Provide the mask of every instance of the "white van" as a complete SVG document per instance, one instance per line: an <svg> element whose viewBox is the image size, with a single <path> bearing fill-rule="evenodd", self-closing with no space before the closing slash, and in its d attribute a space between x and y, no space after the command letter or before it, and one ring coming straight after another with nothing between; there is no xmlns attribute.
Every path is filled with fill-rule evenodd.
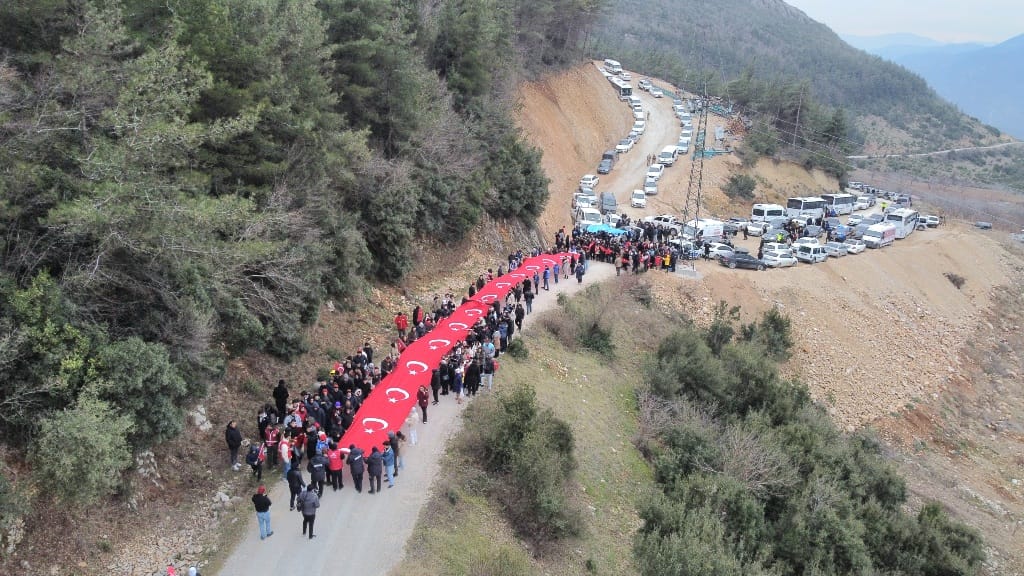
<svg viewBox="0 0 1024 576"><path fill-rule="evenodd" d="M794 254L797 260L812 264L826 261L829 256L822 245L801 244L796 247Z"/></svg>
<svg viewBox="0 0 1024 576"><path fill-rule="evenodd" d="M640 121L645 119L645 115L643 111L634 109L633 112L633 116L635 121Z"/></svg>
<svg viewBox="0 0 1024 576"><path fill-rule="evenodd" d="M574 220L577 225L584 229L591 224L601 224L603 221L602 215L598 209L586 207L578 207L574 215Z"/></svg>
<svg viewBox="0 0 1024 576"><path fill-rule="evenodd" d="M627 103L634 107L638 106L642 104L640 97L636 94L632 94L627 101Z"/></svg>
<svg viewBox="0 0 1024 576"><path fill-rule="evenodd" d="M658 156L657 162L665 166L673 166L680 150L675 146L665 146Z"/></svg>
<svg viewBox="0 0 1024 576"><path fill-rule="evenodd" d="M893 244L897 235L897 231L894 225L886 223L880 223L869 226L861 238L867 247L872 248L881 248Z"/></svg>
<svg viewBox="0 0 1024 576"><path fill-rule="evenodd" d="M633 190L631 196L630 205L634 208L646 208L646 193L642 190Z"/></svg>
<svg viewBox="0 0 1024 576"><path fill-rule="evenodd" d="M750 221L755 222L762 222L771 220L777 218L784 218L786 215L786 210L783 206L775 204L759 204L753 204Z"/></svg>
<svg viewBox="0 0 1024 576"><path fill-rule="evenodd" d="M646 122L642 120L636 120L633 125L632 129L640 134L642 134L645 132Z"/></svg>
<svg viewBox="0 0 1024 576"><path fill-rule="evenodd" d="M632 103L631 105L631 109L634 113L639 112L643 112L643 109L642 104L638 103Z"/></svg>

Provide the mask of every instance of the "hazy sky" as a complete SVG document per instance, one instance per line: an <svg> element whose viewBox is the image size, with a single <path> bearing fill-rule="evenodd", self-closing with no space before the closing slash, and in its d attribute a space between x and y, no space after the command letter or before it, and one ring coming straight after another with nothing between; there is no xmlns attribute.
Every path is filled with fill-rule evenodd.
<svg viewBox="0 0 1024 576"><path fill-rule="evenodd" d="M911 33L946 42L963 42L970 41L998 43L1024 32L1024 0L861 0L854 2L846 0L784 0L789 4L802 10L810 17L827 25L839 34L862 35L873 35L893 33Z"/></svg>

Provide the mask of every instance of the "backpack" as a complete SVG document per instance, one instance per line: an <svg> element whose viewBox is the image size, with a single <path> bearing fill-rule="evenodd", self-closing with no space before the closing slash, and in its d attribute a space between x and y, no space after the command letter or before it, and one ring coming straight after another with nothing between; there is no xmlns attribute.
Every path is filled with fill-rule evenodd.
<svg viewBox="0 0 1024 576"><path fill-rule="evenodd" d="M249 450L246 456L246 463L253 466L257 464L259 460L259 447L256 445L251 445Z"/></svg>
<svg viewBox="0 0 1024 576"><path fill-rule="evenodd" d="M486 357L484 364L485 371L489 373L493 373L494 369L494 365L495 365L493 357Z"/></svg>

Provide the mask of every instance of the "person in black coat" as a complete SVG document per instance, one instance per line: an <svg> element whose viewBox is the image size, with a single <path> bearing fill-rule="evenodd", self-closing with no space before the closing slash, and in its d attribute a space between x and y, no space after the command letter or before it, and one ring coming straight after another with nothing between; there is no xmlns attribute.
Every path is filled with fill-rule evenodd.
<svg viewBox="0 0 1024 576"><path fill-rule="evenodd" d="M377 446L372 446L371 453L366 459L366 467L369 478L369 493L374 494L381 490L381 486L383 470L383 457Z"/></svg>
<svg viewBox="0 0 1024 576"><path fill-rule="evenodd" d="M329 462L322 452L317 452L309 461L308 465L311 478L310 484L311 488L315 488L318 496L322 497L325 482L326 482L328 466Z"/></svg>
<svg viewBox="0 0 1024 576"><path fill-rule="evenodd" d="M278 384L273 390L272 395L275 400L278 414L283 416L286 412L287 401L289 397L289 392L284 380L280 379Z"/></svg>
<svg viewBox="0 0 1024 576"><path fill-rule="evenodd" d="M291 467L286 476L289 487L290 495L290 510L294 510L295 506L295 501L306 485L301 474L301 470L297 467Z"/></svg>
<svg viewBox="0 0 1024 576"><path fill-rule="evenodd" d="M479 388L481 381L481 368L478 360L474 359L466 369L464 380L465 385L468 395L475 396Z"/></svg>
<svg viewBox="0 0 1024 576"><path fill-rule="evenodd" d="M347 464L349 464L353 482L357 492L361 493L362 489L362 482L366 464L363 451L351 443L349 454L346 460Z"/></svg>
<svg viewBox="0 0 1024 576"><path fill-rule="evenodd" d="M439 402L439 392L441 387L441 383L440 374L438 369L433 369L431 379L431 386L433 398L432 405L437 405Z"/></svg>
<svg viewBox="0 0 1024 576"><path fill-rule="evenodd" d="M233 420L228 423L225 432L225 440L229 449L230 457L230 463L233 470L240 470L240 465L238 462L238 455L239 449L242 443L242 436L237 427L237 422Z"/></svg>

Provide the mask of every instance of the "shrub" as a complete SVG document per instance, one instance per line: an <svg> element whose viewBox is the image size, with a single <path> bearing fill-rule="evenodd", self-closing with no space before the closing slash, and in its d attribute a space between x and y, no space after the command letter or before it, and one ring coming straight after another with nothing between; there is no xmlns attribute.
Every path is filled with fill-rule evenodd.
<svg viewBox="0 0 1024 576"><path fill-rule="evenodd" d="M596 321L593 321L580 332L579 341L583 347L603 355L613 356L615 351L615 346L611 332Z"/></svg>
<svg viewBox="0 0 1024 576"><path fill-rule="evenodd" d="M735 174L730 177L724 188L724 192L728 197L739 200L749 200L754 198L754 191L756 187L756 180L750 176L742 174Z"/></svg>
<svg viewBox="0 0 1024 576"><path fill-rule="evenodd" d="M526 346L521 338L517 338L508 344L507 353L513 358L524 360L529 357L529 350Z"/></svg>
<svg viewBox="0 0 1024 576"><path fill-rule="evenodd" d="M43 420L39 433L32 447L31 458L34 474L40 487L64 503L74 506L84 506L114 492L120 484L120 474L132 464L127 438L133 427L132 417L122 414L101 400L83 395L74 408L59 412Z"/></svg>
<svg viewBox="0 0 1024 576"><path fill-rule="evenodd" d="M951 272L947 272L943 274L959 291L966 282L966 278L955 273Z"/></svg>

